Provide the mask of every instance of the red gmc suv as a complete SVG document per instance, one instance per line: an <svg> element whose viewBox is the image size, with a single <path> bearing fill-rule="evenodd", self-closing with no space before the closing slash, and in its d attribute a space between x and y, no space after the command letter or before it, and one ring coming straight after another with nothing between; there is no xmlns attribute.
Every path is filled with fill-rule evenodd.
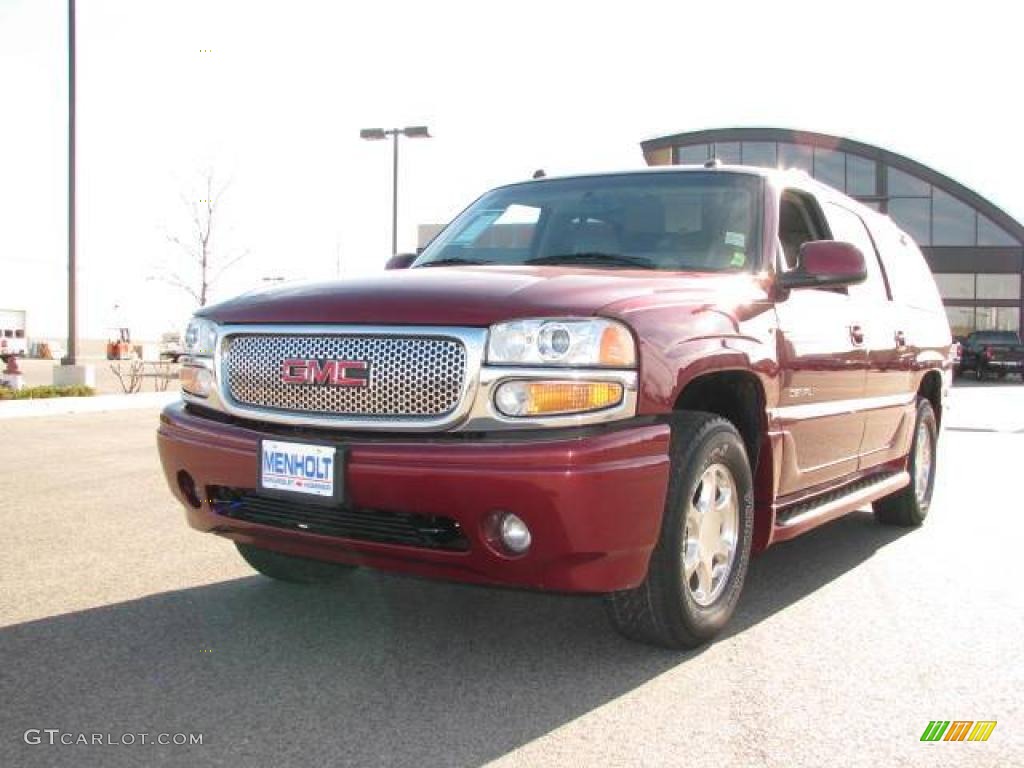
<svg viewBox="0 0 1024 768"><path fill-rule="evenodd" d="M200 310L188 326L182 372L183 401L163 410L158 447L171 490L184 505L190 526L232 539L248 563L268 577L290 581L333 580L358 565L465 582L605 595L611 623L629 638L671 647L697 646L723 628L738 602L751 554L871 503L880 523L917 526L926 518L934 485L937 434L950 381L950 330L933 280L917 246L887 218L800 173L713 165L546 179L502 187L485 194L452 222L418 257L395 257L390 271L369 279L275 287Z"/></svg>

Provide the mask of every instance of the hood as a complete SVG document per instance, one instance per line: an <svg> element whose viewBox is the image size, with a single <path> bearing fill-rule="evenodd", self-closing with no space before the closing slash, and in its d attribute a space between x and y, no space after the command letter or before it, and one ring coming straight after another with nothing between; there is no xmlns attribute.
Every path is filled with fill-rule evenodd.
<svg viewBox="0 0 1024 768"><path fill-rule="evenodd" d="M745 285L749 291L754 281L750 275L726 275L554 267L441 267L391 271L360 279L279 286L242 295L228 301L202 309L198 314L220 323L303 323L441 325L480 327L519 317L617 315L615 304L621 304L624 311L632 311L649 301L660 304L671 297L672 302L713 303L725 286Z"/></svg>

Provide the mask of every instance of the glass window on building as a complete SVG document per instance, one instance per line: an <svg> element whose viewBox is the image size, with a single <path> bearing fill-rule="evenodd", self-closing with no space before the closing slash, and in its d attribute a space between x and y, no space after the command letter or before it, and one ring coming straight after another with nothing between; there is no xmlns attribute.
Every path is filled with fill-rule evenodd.
<svg viewBox="0 0 1024 768"><path fill-rule="evenodd" d="M695 164L703 165L709 158L709 145L704 144L693 145L676 147L675 154L675 160L676 164L690 165Z"/></svg>
<svg viewBox="0 0 1024 768"><path fill-rule="evenodd" d="M984 300L1019 300L1021 296L1021 276L1017 273L1008 273L1006 274L978 274L977 279L977 298Z"/></svg>
<svg viewBox="0 0 1024 768"><path fill-rule="evenodd" d="M931 245L930 234L931 200L923 198L891 198L888 203L888 212L891 218L903 229L920 245Z"/></svg>
<svg viewBox="0 0 1024 768"><path fill-rule="evenodd" d="M934 278L943 299L975 299L975 274L934 273Z"/></svg>
<svg viewBox="0 0 1024 768"><path fill-rule="evenodd" d="M936 187L933 191L932 210L932 246L951 246L974 245L976 240L975 227L975 213L974 209Z"/></svg>
<svg viewBox="0 0 1024 768"><path fill-rule="evenodd" d="M1004 230L986 217L978 214L977 229L977 244L980 246L1015 246L1020 244Z"/></svg>
<svg viewBox="0 0 1024 768"><path fill-rule="evenodd" d="M1019 332L1020 324L1020 307L975 307L975 330L995 330Z"/></svg>
<svg viewBox="0 0 1024 768"><path fill-rule="evenodd" d="M805 171L811 173L813 166L813 148L811 147L786 143L778 143L778 167L785 169L800 169Z"/></svg>
<svg viewBox="0 0 1024 768"><path fill-rule="evenodd" d="M777 148L775 142L742 142L742 160L743 164L761 167L774 168L777 166Z"/></svg>
<svg viewBox="0 0 1024 768"><path fill-rule="evenodd" d="M846 193L852 196L877 196L876 161L853 154L846 154Z"/></svg>
<svg viewBox="0 0 1024 768"><path fill-rule="evenodd" d="M814 178L841 191L845 191L845 155L841 152L819 148L814 148Z"/></svg>
<svg viewBox="0 0 1024 768"><path fill-rule="evenodd" d="M965 337L975 329L975 307L970 307L946 306L945 310L949 322L951 333L954 337Z"/></svg>
<svg viewBox="0 0 1024 768"><path fill-rule="evenodd" d="M888 196L893 197L905 196L910 197L928 197L931 193L931 187L927 182L893 167L887 167Z"/></svg>
<svg viewBox="0 0 1024 768"><path fill-rule="evenodd" d="M718 158L723 164L741 164L742 160L740 146L740 142L716 142L714 145L714 156Z"/></svg>

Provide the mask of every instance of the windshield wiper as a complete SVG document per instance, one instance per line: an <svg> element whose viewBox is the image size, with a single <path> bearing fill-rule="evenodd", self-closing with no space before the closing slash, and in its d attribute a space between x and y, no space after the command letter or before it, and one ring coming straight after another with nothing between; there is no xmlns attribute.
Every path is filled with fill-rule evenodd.
<svg viewBox="0 0 1024 768"><path fill-rule="evenodd" d="M560 264L570 265L575 264L584 264L622 266L643 269L657 269L656 265L648 259L621 254L593 251L591 252L555 254L537 257L526 260L525 264L547 264L551 265Z"/></svg>
<svg viewBox="0 0 1024 768"><path fill-rule="evenodd" d="M416 268L445 266L462 265L482 265L492 263L489 262L458 257L446 257L446 258L429 261L416 265Z"/></svg>

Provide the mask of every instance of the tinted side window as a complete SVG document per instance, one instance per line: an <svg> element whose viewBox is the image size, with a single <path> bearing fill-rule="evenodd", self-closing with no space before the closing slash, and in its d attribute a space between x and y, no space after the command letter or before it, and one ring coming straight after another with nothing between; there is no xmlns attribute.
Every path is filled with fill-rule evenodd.
<svg viewBox="0 0 1024 768"><path fill-rule="evenodd" d="M787 269L796 268L800 246L805 242L828 238L827 233L822 225L816 203L807 194L792 190L786 190L782 195L780 202L780 216L778 233Z"/></svg>
<svg viewBox="0 0 1024 768"><path fill-rule="evenodd" d="M888 294L874 244L862 219L855 213L834 203L826 203L825 210L834 240L853 244L862 252L866 265L867 277L864 283L849 286L850 295L881 300L888 300Z"/></svg>
<svg viewBox="0 0 1024 768"><path fill-rule="evenodd" d="M893 300L899 303L939 313L943 313L943 305L932 274L920 250L911 238L886 221L872 222L871 230L879 249L884 269L889 282Z"/></svg>

